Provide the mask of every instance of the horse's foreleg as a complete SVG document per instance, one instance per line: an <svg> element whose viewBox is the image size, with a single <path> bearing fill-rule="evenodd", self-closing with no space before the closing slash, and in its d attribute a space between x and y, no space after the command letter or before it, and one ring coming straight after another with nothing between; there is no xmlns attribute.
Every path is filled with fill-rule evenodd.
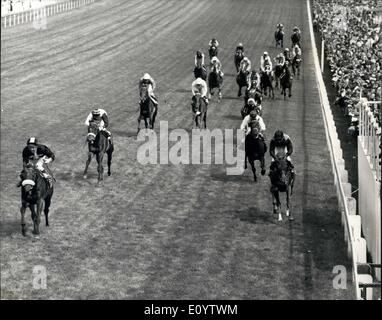
<svg viewBox="0 0 382 320"><path fill-rule="evenodd" d="M282 221L281 205L280 199L280 195L278 189L275 193L275 197L278 208L278 221Z"/></svg>
<svg viewBox="0 0 382 320"><path fill-rule="evenodd" d="M39 200L37 203L37 210L35 210L34 206L31 206L32 215L34 216L33 220L34 228L33 232L36 236L37 235L39 234L39 230L40 218L41 214L44 204L43 200Z"/></svg>
<svg viewBox="0 0 382 320"><path fill-rule="evenodd" d="M87 177L87 171L90 164L91 160L93 156L93 153L91 152L88 153L88 158L86 162L85 169L83 175L84 179L88 178Z"/></svg>
<svg viewBox="0 0 382 320"><path fill-rule="evenodd" d="M144 119L145 124L145 128L148 129L148 124L146 116Z"/></svg>
<svg viewBox="0 0 382 320"><path fill-rule="evenodd" d="M207 112L204 112L203 116L204 128L205 129L207 129Z"/></svg>
<svg viewBox="0 0 382 320"><path fill-rule="evenodd" d="M50 196L45 199L44 213L45 215L46 226L49 226L48 213L49 215L49 209L51 202L51 196Z"/></svg>
<svg viewBox="0 0 382 320"><path fill-rule="evenodd" d="M103 180L103 168L102 164L103 158L103 153L101 154L97 154L98 171L98 183Z"/></svg>
<svg viewBox="0 0 382 320"><path fill-rule="evenodd" d="M140 126L141 120L141 116L139 116L138 120L138 124L137 135L140 131Z"/></svg>
<svg viewBox="0 0 382 320"><path fill-rule="evenodd" d="M108 158L107 156L108 173L108 176L112 175L111 174L111 168L112 156L112 152L114 151L110 150L109 150L107 154Z"/></svg>
<svg viewBox="0 0 382 320"><path fill-rule="evenodd" d="M256 170L255 166L254 161L253 159L250 159L249 162L251 166L253 174L254 180L256 183L257 181Z"/></svg>
<svg viewBox="0 0 382 320"><path fill-rule="evenodd" d="M25 204L22 204L21 209L20 207L21 219L22 235L25 236L26 234L26 229L25 216L26 208Z"/></svg>
<svg viewBox="0 0 382 320"><path fill-rule="evenodd" d="M261 172L261 175L265 175L266 171L265 166L265 157L263 156L260 161L261 163L261 170L262 168Z"/></svg>
<svg viewBox="0 0 382 320"><path fill-rule="evenodd" d="M238 95L239 98L242 94L241 92L242 88L243 87L239 86Z"/></svg>

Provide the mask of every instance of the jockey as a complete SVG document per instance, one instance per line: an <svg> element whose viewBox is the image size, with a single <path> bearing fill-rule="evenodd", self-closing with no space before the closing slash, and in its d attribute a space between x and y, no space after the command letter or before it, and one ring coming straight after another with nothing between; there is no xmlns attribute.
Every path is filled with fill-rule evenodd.
<svg viewBox="0 0 382 320"><path fill-rule="evenodd" d="M244 48L242 43L239 43L236 48L235 53L237 54L239 53L243 53L244 55Z"/></svg>
<svg viewBox="0 0 382 320"><path fill-rule="evenodd" d="M296 43L293 48L292 54L293 58L294 61L297 58L301 58L302 53L301 49L297 43Z"/></svg>
<svg viewBox="0 0 382 320"><path fill-rule="evenodd" d="M239 72L238 73L242 72L247 75L247 84L250 85L251 81L251 71L252 67L251 66L251 61L247 58L249 57L245 57L241 60L239 68Z"/></svg>
<svg viewBox="0 0 382 320"><path fill-rule="evenodd" d="M35 167L43 176L48 182L51 188L52 187L54 178L52 174L47 166L47 164L55 160L55 156L53 152L46 146L38 143L37 137L30 137L27 142L27 146L23 149L22 153L23 163L23 169L27 166L31 160L37 160ZM19 187L22 185L21 179L16 186Z"/></svg>
<svg viewBox="0 0 382 320"><path fill-rule="evenodd" d="M268 53L268 52L265 51L263 54L263 56L261 58L260 64L260 68L262 72L266 72L265 71L268 66L271 70L272 68L272 62L270 57Z"/></svg>
<svg viewBox="0 0 382 320"><path fill-rule="evenodd" d="M211 72L215 67L217 72L222 78L224 75L224 74L221 70L221 63L217 57L215 55L211 60Z"/></svg>
<svg viewBox="0 0 382 320"><path fill-rule="evenodd" d="M249 89L255 88L259 90L260 90L260 74L254 70L253 70L251 74L250 88Z"/></svg>
<svg viewBox="0 0 382 320"><path fill-rule="evenodd" d="M220 43L216 40L218 39L212 38L209 42L210 49L211 47L215 47L218 48L219 44Z"/></svg>
<svg viewBox="0 0 382 320"><path fill-rule="evenodd" d="M278 66L284 66L285 64L285 56L281 53L280 53L276 56L275 60Z"/></svg>
<svg viewBox="0 0 382 320"><path fill-rule="evenodd" d="M289 136L281 131L282 130L277 130L274 135L270 143L270 154L272 158L272 163L270 168L271 172L274 168L274 162L277 156L280 154L284 155L285 154L287 158L286 158L289 165L291 169L292 174L294 174L294 166L290 157L290 156L293 152L293 145L291 140Z"/></svg>
<svg viewBox="0 0 382 320"><path fill-rule="evenodd" d="M201 96L207 105L208 104L207 91L207 82L200 77L193 81L192 86L192 92L193 96L192 99L192 103L193 113L194 111L197 115L201 114L199 110L196 110L196 95L201 95Z"/></svg>
<svg viewBox="0 0 382 320"><path fill-rule="evenodd" d="M202 68L205 64L205 57L204 53L202 53L199 49L196 53L195 58L195 67L200 68Z"/></svg>
<svg viewBox="0 0 382 320"><path fill-rule="evenodd" d="M141 96L142 89L141 91L143 85L147 85L148 87L148 91L149 95L155 106L158 106L158 102L157 99L154 94L154 91L156 87L156 84L153 78L147 73L145 73L141 79L139 81L139 91ZM141 98L142 100L142 95Z"/></svg>
<svg viewBox="0 0 382 320"><path fill-rule="evenodd" d="M279 31L283 32L284 27L282 23L278 23L276 27L277 31Z"/></svg>
<svg viewBox="0 0 382 320"><path fill-rule="evenodd" d="M259 114L259 109L255 107L255 109L251 111L249 115L248 115L244 118L240 127L240 128L243 132L245 136L249 134L251 131L251 129L249 125L252 122L257 122L257 123L259 127L259 134L262 135L261 132L263 132L267 129L266 128L265 124L262 118Z"/></svg>
<svg viewBox="0 0 382 320"><path fill-rule="evenodd" d="M284 58L285 56L285 61L288 65L291 64L292 57L290 52L289 48L285 48L284 52L283 53Z"/></svg>
<svg viewBox="0 0 382 320"><path fill-rule="evenodd" d="M92 111L91 111L85 121L85 125L89 126L91 122L97 123L98 124L98 128L99 130L104 132L108 139L112 142L111 137L111 132L106 129L109 125L109 121L108 116L105 110L99 108Z"/></svg>
<svg viewBox="0 0 382 320"><path fill-rule="evenodd" d="M291 40L293 45L298 44L300 44L301 34L301 33L300 29L296 26L293 28L293 32L291 36Z"/></svg>

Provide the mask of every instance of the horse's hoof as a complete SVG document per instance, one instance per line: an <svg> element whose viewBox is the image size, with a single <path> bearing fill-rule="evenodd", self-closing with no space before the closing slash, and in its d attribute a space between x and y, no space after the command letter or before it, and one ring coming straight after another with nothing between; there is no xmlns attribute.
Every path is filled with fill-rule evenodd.
<svg viewBox="0 0 382 320"><path fill-rule="evenodd" d="M254 182L257 182L257 177L255 175L254 180Z"/></svg>
<svg viewBox="0 0 382 320"><path fill-rule="evenodd" d="M262 170L261 171L261 175L263 175L264 176L266 172L266 170L264 169Z"/></svg>
<svg viewBox="0 0 382 320"><path fill-rule="evenodd" d="M278 221L282 221L283 220L281 215L279 215L278 220Z"/></svg>
<svg viewBox="0 0 382 320"><path fill-rule="evenodd" d="M108 172L108 176L112 175L111 174L111 172Z"/></svg>

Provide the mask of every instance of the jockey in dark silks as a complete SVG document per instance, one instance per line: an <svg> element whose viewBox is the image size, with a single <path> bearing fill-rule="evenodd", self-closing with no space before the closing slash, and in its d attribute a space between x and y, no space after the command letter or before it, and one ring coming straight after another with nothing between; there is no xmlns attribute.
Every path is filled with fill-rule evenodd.
<svg viewBox="0 0 382 320"><path fill-rule="evenodd" d="M300 29L296 26L293 28L293 32L291 36L292 45L294 46L297 43L299 47L301 47L300 43L301 37L301 33Z"/></svg>
<svg viewBox="0 0 382 320"><path fill-rule="evenodd" d="M209 42L209 51L210 61L215 55L217 58L218 54L218 51L219 43L216 38L212 38Z"/></svg>
<svg viewBox="0 0 382 320"><path fill-rule="evenodd" d="M23 163L23 168L30 164L31 161L35 163L35 167L42 175L48 182L52 188L54 178L52 174L47 165L49 163L55 160L55 154L46 146L38 143L37 138L31 137L27 142L27 146L23 149L22 153ZM19 188L22 184L21 177L17 185Z"/></svg>
<svg viewBox="0 0 382 320"><path fill-rule="evenodd" d="M150 98L156 107L158 106L158 101L155 95L154 96L154 91L156 87L156 84L153 78L147 73L145 73L139 82L139 89L140 95L142 91L141 90L143 85L146 85L148 88L148 93L150 97Z"/></svg>
<svg viewBox="0 0 382 320"><path fill-rule="evenodd" d="M109 119L107 114L105 110L104 109L98 108L90 112L86 120L85 119L85 124L89 127L90 123L95 123L98 125L98 129L103 132L112 144L111 133L111 132L106 129L109 125Z"/></svg>
<svg viewBox="0 0 382 320"><path fill-rule="evenodd" d="M293 151L293 145L291 140L289 136L281 131L282 130L277 130L274 135L274 136L270 142L270 154L272 158L272 162L270 168L270 169L272 173L275 168L275 163L274 163L278 155L285 155L288 163L291 169L291 171L293 175L295 174L294 170L294 166L290 157L292 155Z"/></svg>

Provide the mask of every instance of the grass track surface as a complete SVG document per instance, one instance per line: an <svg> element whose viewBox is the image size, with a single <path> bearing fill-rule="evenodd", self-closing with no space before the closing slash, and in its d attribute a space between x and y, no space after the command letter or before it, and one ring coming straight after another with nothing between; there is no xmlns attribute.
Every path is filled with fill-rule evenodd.
<svg viewBox="0 0 382 320"><path fill-rule="evenodd" d="M182 1L144 0L105 0L69 13L48 18L46 30L35 30L30 24L2 30L1 48L1 298L6 299L99 299L352 299L350 287L350 267L343 238L314 72L307 21L305 1L293 0L278 1L222 0ZM194 52L200 48L207 53L208 40L215 36L222 46L219 55L225 73L223 99L219 105L214 101L209 105L208 128L239 128L242 101L237 98L233 52L238 42L242 42L251 61L258 67L261 53L266 50L273 58L279 51L274 48L273 33L278 21L286 27L287 45L293 25L301 26L303 37L303 65L301 79L294 81L293 98L284 102L277 90L274 102L266 98L263 105L268 139L277 128L285 130L293 139L295 148L294 159L297 175L292 203L293 223L277 221L272 212L269 179L263 176L255 185L248 169L243 176L227 176L223 165L141 165L135 160L139 144L135 139L138 97L137 82L147 70L158 83L159 110L158 120L169 120L169 128L191 128L190 101ZM57 179L51 210L50 228L42 226L39 240L31 236L31 220L28 212L28 235L23 239L20 228L20 191L14 185L21 166L21 152L28 138L33 135L53 149L57 158L51 167ZM96 188L96 168L93 161L87 181L82 178L86 157L84 120L94 105L108 110L116 148L110 177L106 177L102 187ZM349 277L348 290L334 290L332 284L334 265L346 265ZM32 289L33 268L36 264L45 266L48 274L46 291Z"/></svg>

